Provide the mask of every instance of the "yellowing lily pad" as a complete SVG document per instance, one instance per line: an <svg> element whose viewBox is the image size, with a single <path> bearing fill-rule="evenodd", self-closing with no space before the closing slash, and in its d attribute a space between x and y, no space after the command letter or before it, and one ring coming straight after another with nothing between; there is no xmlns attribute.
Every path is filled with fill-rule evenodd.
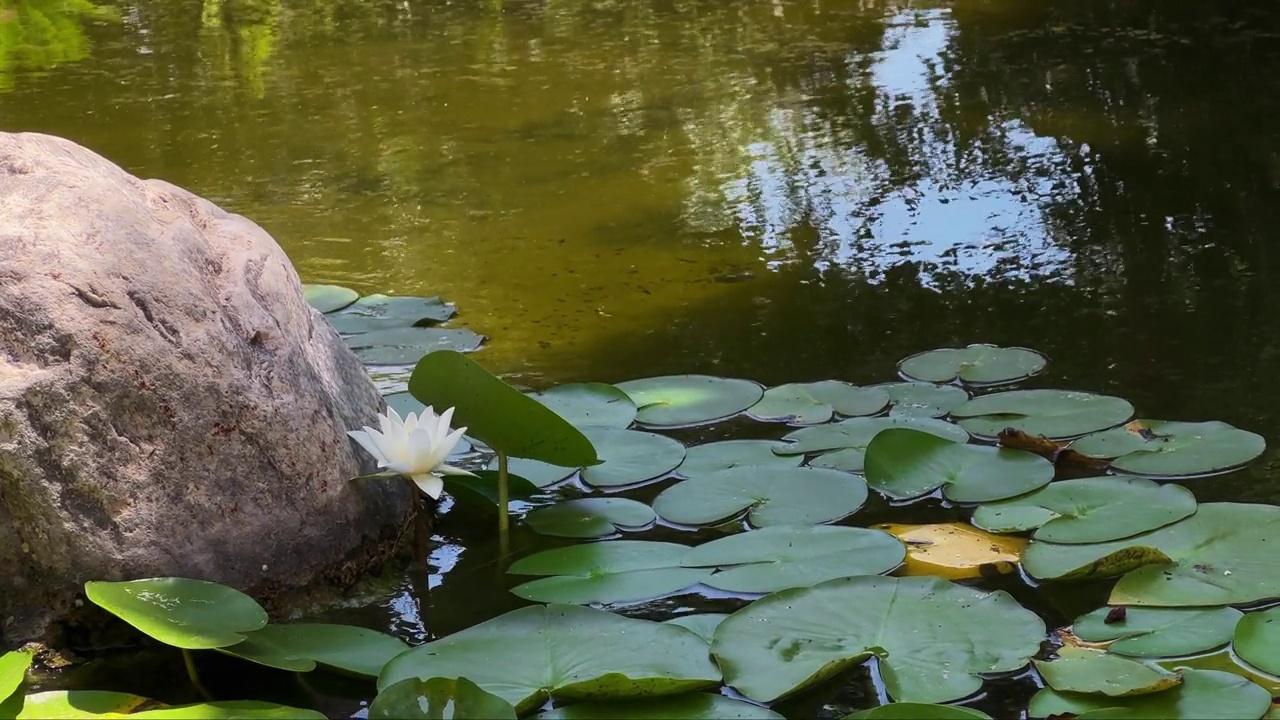
<svg viewBox="0 0 1280 720"><path fill-rule="evenodd" d="M1022 537L995 535L962 523L945 523L920 525L882 524L871 526L897 537L905 546L907 553L904 565L896 574L910 576L935 576L955 580L990 577L1012 573L1016 570L1021 552L1028 542Z"/></svg>

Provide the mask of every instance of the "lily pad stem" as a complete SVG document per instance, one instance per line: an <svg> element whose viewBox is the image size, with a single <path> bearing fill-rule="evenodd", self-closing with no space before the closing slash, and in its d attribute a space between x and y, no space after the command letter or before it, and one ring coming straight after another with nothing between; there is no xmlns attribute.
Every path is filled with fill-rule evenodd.
<svg viewBox="0 0 1280 720"><path fill-rule="evenodd" d="M509 530L509 512L508 507L509 503L508 482L508 459L506 453L499 450L497 454L499 478L498 491L498 527L500 536L505 536Z"/></svg>
<svg viewBox="0 0 1280 720"><path fill-rule="evenodd" d="M413 543L413 560L415 567L426 568L428 563L430 531L429 520L422 494L417 485L409 481L413 500L412 508L414 528Z"/></svg>
<svg viewBox="0 0 1280 720"><path fill-rule="evenodd" d="M181 650L187 674L193 686L206 701L213 702L213 697L200 679L194 660L192 653L186 648Z"/></svg>

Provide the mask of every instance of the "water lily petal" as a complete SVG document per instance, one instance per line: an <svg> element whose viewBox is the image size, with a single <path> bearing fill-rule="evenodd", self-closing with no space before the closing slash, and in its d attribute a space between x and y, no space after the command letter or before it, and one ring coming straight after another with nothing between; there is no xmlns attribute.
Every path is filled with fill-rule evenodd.
<svg viewBox="0 0 1280 720"><path fill-rule="evenodd" d="M373 437L378 432L367 426L363 430L347 432L348 436L357 441L360 446L378 462L379 467L385 467L387 462L378 443Z"/></svg>
<svg viewBox="0 0 1280 720"><path fill-rule="evenodd" d="M435 472L441 475L463 476L478 477L477 475L469 471L446 464L440 464L435 468Z"/></svg>
<svg viewBox="0 0 1280 720"><path fill-rule="evenodd" d="M419 423L419 418L417 414L410 412L404 417L403 424L404 432L407 434L411 434L417 427Z"/></svg>
<svg viewBox="0 0 1280 720"><path fill-rule="evenodd" d="M443 489L443 480L439 477L430 473L419 473L411 476L412 481L426 494L433 499L438 499L442 493Z"/></svg>

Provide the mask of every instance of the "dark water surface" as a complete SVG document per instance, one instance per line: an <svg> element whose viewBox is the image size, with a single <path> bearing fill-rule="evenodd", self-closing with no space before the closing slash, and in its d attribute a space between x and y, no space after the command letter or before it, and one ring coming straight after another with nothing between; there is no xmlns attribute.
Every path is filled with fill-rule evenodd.
<svg viewBox="0 0 1280 720"><path fill-rule="evenodd" d="M1030 346L1051 356L1049 372L1035 384L1122 395L1145 417L1226 421L1275 439L1280 422L1280 123L1280 10L1268 2L1136 0L958 0L954 3L862 0L397 0L121 0L114 23L104 12L77 18L62 0L0 0L0 129L51 132L85 144L139 175L175 182L262 223L285 247L306 281L339 283L367 292L443 295L459 304L462 323L493 338L477 358L526 386L692 372L748 377L767 384L837 377L859 383L894 379L894 362L919 350L978 342ZM459 510L443 517L429 597L407 577L387 577L333 618L388 629L415 640L447 634L524 603L505 592L487 517ZM177 703L190 694L171 655L142 653L98 661L65 682L133 690ZM1243 473L1190 483L1201 500L1280 501L1274 452ZM875 685L863 670L782 707L792 718L875 704ZM1106 587L1047 596L1012 580L1002 585L1058 626L1100 601ZM228 696L243 695L246 681L283 700L312 705L308 690L284 673L237 679L213 656L209 671ZM373 687L316 674L310 682L331 715L350 716ZM1034 681L995 682L973 706L1015 718ZM678 597L626 612L657 617L707 602ZM851 522L904 519L874 503ZM952 509L913 508L912 520L952 516ZM519 530L511 542L518 553L536 542Z"/></svg>

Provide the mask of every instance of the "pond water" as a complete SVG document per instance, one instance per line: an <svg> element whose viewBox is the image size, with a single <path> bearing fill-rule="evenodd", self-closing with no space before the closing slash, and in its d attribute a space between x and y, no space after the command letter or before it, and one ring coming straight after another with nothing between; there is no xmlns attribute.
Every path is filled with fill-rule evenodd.
<svg viewBox="0 0 1280 720"><path fill-rule="evenodd" d="M690 372L742 377L769 384L836 377L860 384L893 380L897 360L924 349L984 342L1037 348L1052 359L1038 385L1120 394L1144 417L1225 421L1275 439L1280 428L1280 133L1274 120L1280 98L1280 12L1264 3L1072 0L927 2L862 0L397 0L129 0L77 17L62 0L0 1L0 130L49 132L86 144L139 176L167 179L261 223L285 247L304 280L392 294L440 294L459 305L459 323L491 337L476 359L523 387ZM430 580L399 575L378 580L334 618L387 629L414 641L447 634L526 603L506 593L488 517L446 512ZM135 691L177 702L190 692L168 653L116 654L63 678L62 682ZM1275 455L1269 452L1247 471L1190 484L1200 501L1280 502ZM874 684L860 675L809 693L783 708L792 717L828 716L873 702ZM1012 580L999 583L1058 626L1100 602L1096 587L1048 598ZM331 716L351 716L373 687L319 675L311 681ZM214 657L211 684L236 689L250 682L282 701L311 702L289 677L219 675ZM1036 686L1028 678L994 683L974 706L1008 718ZM655 617L699 601L683 597L627 611ZM904 516L874 503L852 520L861 525ZM925 503L906 514L915 521L950 516L953 511ZM731 424L689 437L736 437L747 430ZM512 549L521 554L538 542L517 530Z"/></svg>

